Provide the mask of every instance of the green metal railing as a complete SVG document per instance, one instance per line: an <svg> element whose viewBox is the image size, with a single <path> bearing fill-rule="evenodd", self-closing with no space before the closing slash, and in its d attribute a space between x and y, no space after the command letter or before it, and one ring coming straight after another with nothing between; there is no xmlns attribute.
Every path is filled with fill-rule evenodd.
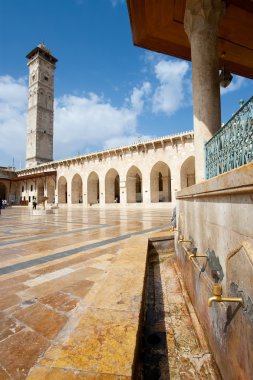
<svg viewBox="0 0 253 380"><path fill-rule="evenodd" d="M253 161L253 96L247 102L243 104L237 112L205 145L205 161L206 179L208 179L236 168Z"/></svg>

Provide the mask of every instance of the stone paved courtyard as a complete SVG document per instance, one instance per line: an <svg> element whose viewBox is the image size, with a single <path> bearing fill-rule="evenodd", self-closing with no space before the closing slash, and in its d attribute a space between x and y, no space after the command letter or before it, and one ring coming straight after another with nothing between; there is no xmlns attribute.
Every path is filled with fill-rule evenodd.
<svg viewBox="0 0 253 380"><path fill-rule="evenodd" d="M135 358L140 315L142 304L147 252L148 238L158 236L168 236L170 214L168 210L114 209L107 210L75 208L70 210L62 209L55 210L53 215L35 216L29 208L16 207L1 211L0 224L0 379L58 380L85 379L130 379ZM170 320L175 324L164 323L168 327L168 341L174 352L168 351L172 358L171 379L216 379L215 371L207 370L198 375L198 371L205 356L209 358L208 347L200 342L203 336L192 322L193 311L187 307L177 272L171 258L160 268L164 274L161 288L163 293L169 293L168 287L172 286L172 301L166 296L166 306L169 302L171 310L182 310ZM195 357L195 364L188 360L192 349L197 350ZM187 360L178 360L178 355L187 352ZM184 349L178 350L177 338ZM187 340L182 336L182 332L187 332Z"/></svg>

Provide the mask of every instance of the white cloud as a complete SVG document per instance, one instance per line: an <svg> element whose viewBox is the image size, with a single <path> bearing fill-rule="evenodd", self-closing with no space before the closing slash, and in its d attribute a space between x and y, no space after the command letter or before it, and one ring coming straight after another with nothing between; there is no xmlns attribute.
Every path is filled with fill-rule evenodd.
<svg viewBox="0 0 253 380"><path fill-rule="evenodd" d="M159 82L159 84L155 91L153 98L153 113L163 112L169 115L173 114L179 109L189 104L190 80L187 76L189 69L190 65L185 61L170 61L162 60L155 65L155 75Z"/></svg>
<svg viewBox="0 0 253 380"><path fill-rule="evenodd" d="M221 95L226 95L227 93L236 91L240 89L246 82L246 78L235 75L233 75L233 78L231 82L228 87L224 88L221 87Z"/></svg>
<svg viewBox="0 0 253 380"><path fill-rule="evenodd" d="M141 86L133 88L132 92L128 98L126 98L124 106L117 108L103 98L93 93L81 96L66 95L61 98L56 100L55 105L55 157L56 159L105 148L113 147L128 144L138 139L137 128L138 117L143 111L145 100L151 90L151 86L149 82L144 82Z"/></svg>
<svg viewBox="0 0 253 380"><path fill-rule="evenodd" d="M1 104L3 103L7 104L11 104L12 107L18 109L23 109L26 107L28 90L27 89L26 78L21 78L17 80L16 80L10 76L6 75L7 76L1 76L0 79L0 100Z"/></svg>
<svg viewBox="0 0 253 380"><path fill-rule="evenodd" d="M17 80L7 75L5 76L0 76L0 129L1 133L0 144L0 154L1 160L0 165L8 166L12 164L12 158L14 158L16 164L18 167L20 159L24 159L25 153L26 124L27 102L27 96L28 92L25 78L21 78Z"/></svg>
<svg viewBox="0 0 253 380"><path fill-rule="evenodd" d="M134 89L132 97L134 98L131 106L119 108L114 107L107 101L93 93L80 97L76 96L66 95L56 101L55 112L55 158L62 158L77 154L77 152L82 153L93 150L100 149L103 147L107 148L111 143L114 147L116 142L119 145L125 144L126 141L133 140L136 136L137 116L142 107L140 94L136 95L136 89Z"/></svg>
<svg viewBox="0 0 253 380"><path fill-rule="evenodd" d="M184 61L167 61L163 59L152 63L156 78L153 82L147 80L138 86L134 86L131 92L121 107L115 107L112 103L101 96L92 93L76 96L67 94L55 100L54 143L54 159L61 159L80 154L112 147L130 144L139 140L152 138L152 136L139 136L137 127L140 116L151 111L148 107L152 105L152 112L162 112L170 115L190 103L190 64ZM25 157L27 101L28 87L26 78L15 79L9 76L0 76L0 128L1 132L0 145L0 165L11 165L13 156L17 167L21 159L24 164ZM244 78L235 77L225 92L236 91L244 85ZM149 75L149 79L153 78Z"/></svg>
<svg viewBox="0 0 253 380"><path fill-rule="evenodd" d="M151 91L151 84L148 82L144 82L142 86L140 88L134 87L134 88L130 97L133 110L135 110L138 114L142 112L143 110L145 99L150 93Z"/></svg>
<svg viewBox="0 0 253 380"><path fill-rule="evenodd" d="M137 123L138 115L142 112L144 104L144 97L150 92L150 84L146 82L141 86L135 87L123 106L118 108L113 106L110 102L99 96L93 93L80 96L66 95L55 100L54 141L54 159L63 158L100 149L128 144L138 139L137 128ZM0 126L1 130L0 149L0 165L11 165L13 156L17 167L21 159L24 165L25 156L27 101L28 90L26 80L23 78L17 80L9 76L4 76L0 78Z"/></svg>

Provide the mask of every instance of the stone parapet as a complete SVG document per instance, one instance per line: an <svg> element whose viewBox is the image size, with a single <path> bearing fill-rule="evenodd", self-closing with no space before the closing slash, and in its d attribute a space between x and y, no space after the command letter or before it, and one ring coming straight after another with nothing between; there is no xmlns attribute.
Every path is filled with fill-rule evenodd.
<svg viewBox="0 0 253 380"><path fill-rule="evenodd" d="M205 330L218 365L225 380L250 379L253 372L253 345L253 293L252 289L253 269L253 195L253 163L244 166L185 189L177 193L177 211L178 235L183 235L184 239L192 242L177 243L177 258L187 289L200 321ZM208 300L212 295L212 287L215 282L223 286L223 297L243 297L244 307L237 303L225 302L214 302L208 308ZM192 252L196 252L196 257L188 258ZM199 254L208 257L197 257Z"/></svg>

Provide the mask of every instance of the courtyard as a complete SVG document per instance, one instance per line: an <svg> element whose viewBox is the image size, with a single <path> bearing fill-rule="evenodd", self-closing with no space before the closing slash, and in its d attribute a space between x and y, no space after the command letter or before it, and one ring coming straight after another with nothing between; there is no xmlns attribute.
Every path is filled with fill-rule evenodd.
<svg viewBox="0 0 253 380"><path fill-rule="evenodd" d="M0 303L1 307L0 320L0 379L28 379L32 380L49 379L131 379L135 360L138 356L137 349L140 333L148 239L166 238L173 233L168 231L171 217L168 210L117 209L80 208L54 210L54 214L43 216L32 215L32 210L25 207L13 207L2 211L0 222L1 238L0 244L1 264L0 272L1 292ZM163 359L163 374L172 379L184 379L186 375L193 379L202 378L218 379L211 365L212 361L205 339L186 294L181 287L178 274L174 267L174 261L158 260L158 265L154 273L164 273L154 277L157 306L168 311L163 323L163 332L166 337L166 366ZM161 317L154 325L155 330L161 332ZM152 376L152 367L145 370Z"/></svg>
<svg viewBox="0 0 253 380"><path fill-rule="evenodd" d="M32 215L32 211L26 207L3 209L1 219L1 240L0 244L1 260L1 335L0 354L1 366L0 379L19 379L26 378L28 372L68 323L75 324L71 317L76 313L74 320L82 315L86 306L94 301L96 290L99 289L100 297L98 309L110 310L117 301L115 298L124 290L125 294L121 295L121 310L117 315L123 325L125 311L124 298L131 302L128 319L136 322L132 314L138 309L140 295L136 291L142 287L145 264L145 256L141 255L143 262L142 269L138 275L138 259L131 269L135 273L138 284L131 282L131 274L124 280L124 273L130 265L126 263L107 279L106 289L101 286L105 281L111 263L116 261L124 244L132 238L140 236L169 226L169 215L165 210L160 212L135 210L97 210L89 209L55 210L55 214L41 217ZM129 260L133 260L133 255L138 254L138 247L130 245L128 249ZM124 284L118 284L122 276ZM93 365L91 360L89 368ZM124 366L120 369L124 372Z"/></svg>

